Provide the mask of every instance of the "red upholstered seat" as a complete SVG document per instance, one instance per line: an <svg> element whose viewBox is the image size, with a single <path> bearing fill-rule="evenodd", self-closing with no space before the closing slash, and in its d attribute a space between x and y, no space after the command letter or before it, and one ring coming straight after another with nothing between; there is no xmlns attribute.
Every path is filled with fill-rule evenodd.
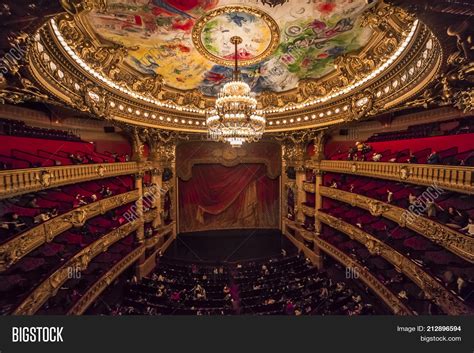
<svg viewBox="0 0 474 353"><path fill-rule="evenodd" d="M0 156L0 162L4 163L6 168L9 169L24 169L28 168L32 165L29 161L9 156L1 155Z"/></svg>

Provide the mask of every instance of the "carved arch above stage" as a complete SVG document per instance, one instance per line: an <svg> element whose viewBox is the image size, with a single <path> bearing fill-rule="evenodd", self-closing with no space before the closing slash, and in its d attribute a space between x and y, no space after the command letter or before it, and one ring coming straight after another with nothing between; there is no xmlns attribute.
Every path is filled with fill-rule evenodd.
<svg viewBox="0 0 474 353"><path fill-rule="evenodd" d="M229 167L235 166L239 164L264 164L266 167L266 172L267 176L274 179L281 175L281 147L278 143L263 141L258 143L246 144L240 148L234 148L225 143L202 141L181 142L177 147L176 152L176 166L177 176L184 181L189 180L192 176L192 169L194 165L203 164L220 164Z"/></svg>

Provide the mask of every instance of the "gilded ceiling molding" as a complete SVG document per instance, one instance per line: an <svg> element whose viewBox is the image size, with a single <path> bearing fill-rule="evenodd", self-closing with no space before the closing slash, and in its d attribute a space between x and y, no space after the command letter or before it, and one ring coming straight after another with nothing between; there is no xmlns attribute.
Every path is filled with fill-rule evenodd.
<svg viewBox="0 0 474 353"><path fill-rule="evenodd" d="M9 39L12 50L15 50L14 55L12 53L12 60L3 60L2 69L0 76L0 104L17 104L32 101L36 102L49 100L49 96L41 91L32 81L27 68L28 64L26 57L26 53L28 52L29 36L27 33L20 33ZM3 72L5 69L8 72Z"/></svg>
<svg viewBox="0 0 474 353"><path fill-rule="evenodd" d="M321 186L320 189L321 195L333 199L347 203L354 207L358 207L369 211L373 216L386 218L398 223L402 227L406 227L416 232L429 240L471 263L474 263L474 238L468 236L446 226L425 217L410 214L408 210L364 196L337 189Z"/></svg>
<svg viewBox="0 0 474 353"><path fill-rule="evenodd" d="M319 211L316 216L319 220L330 227L340 231L346 234L352 239L357 241L364 245L371 254L375 256L381 256L392 264L399 272L403 273L415 283L424 293L426 297L434 302L448 315L473 315L473 310L458 297L445 287L436 279L427 273L418 265L414 262L375 237L363 231L359 228L330 215Z"/></svg>
<svg viewBox="0 0 474 353"><path fill-rule="evenodd" d="M459 50L451 54L447 60L447 70L439 75L437 78L423 94L415 99L407 102L408 106L429 108L435 106L453 106L467 113L474 111L474 61L470 59L474 52L474 48L467 52L468 48L462 47Z"/></svg>
<svg viewBox="0 0 474 353"><path fill-rule="evenodd" d="M201 133L206 131L204 109L213 105L214 98L203 96L198 90L180 91L167 87L160 75L148 76L136 72L123 61L124 57L130 49L100 40L84 19L85 14L93 9L103 10L104 1L63 0L63 4L68 12L44 24L31 41L28 52L29 70L42 92L72 107L100 117L151 128ZM259 100L263 106L267 106L267 132L321 127L359 119L394 108L409 99L426 86L439 69L442 58L441 50L435 38L423 24L414 22L411 16L396 8L388 7L382 3L364 15L364 25L373 27L374 34L368 45L357 54L353 53L338 58L335 70L319 80L303 80L296 90L276 94L268 92L262 94ZM366 92L364 96L353 99L354 94ZM464 96L459 98L460 103L467 101Z"/></svg>
<svg viewBox="0 0 474 353"><path fill-rule="evenodd" d="M294 167L300 170L303 168L304 162L307 158L307 146L312 141L314 154L313 159L318 160L323 157L323 148L325 132L324 129L308 129L308 130L284 132L270 135L272 138L281 143L283 154L283 158L288 166Z"/></svg>

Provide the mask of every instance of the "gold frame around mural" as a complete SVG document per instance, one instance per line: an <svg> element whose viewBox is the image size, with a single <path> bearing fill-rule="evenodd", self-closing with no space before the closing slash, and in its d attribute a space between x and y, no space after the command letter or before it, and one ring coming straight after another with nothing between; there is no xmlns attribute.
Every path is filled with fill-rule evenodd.
<svg viewBox="0 0 474 353"><path fill-rule="evenodd" d="M30 42L28 53L29 69L32 76L43 91L76 109L91 113L102 118L144 126L179 131L196 132L203 133L206 129L203 112L188 110L193 107L204 109L213 105L214 99L203 95L195 90L189 92L173 90L165 85L159 78L141 77L132 75L129 67L122 61L127 49L96 41L90 37L79 19L95 6L91 0L87 9L81 8L79 12L63 14L55 19L64 38L74 51L90 60L90 66L106 76L107 72L118 78L121 86L157 99L166 104L162 106L136 99L120 91L107 86L77 64L66 52L53 31L51 21L44 24ZM364 114L361 119L393 108L417 93L432 79L439 69L443 54L436 39L426 26L420 24L412 39L402 55L380 74L352 92L330 100L322 104L283 112L267 113L267 131L277 132L331 125L355 120L355 114L350 108L352 96L362 91L369 92L373 100L372 109ZM410 23L410 17L400 9L393 8L384 4L380 9L375 9L367 15L366 24L375 29L377 39L383 37L383 31L376 28L390 28L392 35L371 49L367 45L362 51L340 61L335 72L342 75L338 79L351 77L351 81L371 66L370 62L365 63L356 58L371 53L383 57L390 54L392 48L396 48L403 35L397 31ZM421 58L423 46L431 37L433 41L433 48L422 64L408 80L400 84L389 93L378 97L376 92L392 82L394 77L403 76L404 69L411 66ZM278 94L271 93L259 96L259 101L269 103L276 100L275 107L284 101L293 104L306 101L299 91L304 90L311 98L313 84L301 83L297 91ZM96 102L85 99L88 91L101 95L101 99ZM334 81L333 72L328 79L335 85L332 89L336 89L339 81ZM48 52L50 61L46 62L41 56ZM39 43L44 49L44 53L40 53L37 48Z"/></svg>
<svg viewBox="0 0 474 353"><path fill-rule="evenodd" d="M224 66L234 67L234 59L223 59L211 53L207 50L202 42L202 32L206 24L211 20L221 15L238 12L255 15L257 17L263 20L270 30L271 37L268 46L263 52L251 59L239 59L239 64L242 66L249 66L261 62L269 56L274 53L280 43L280 30L276 21L268 14L260 9L247 6L237 5L228 5L230 6L219 7L207 13L197 20L193 28L192 35L192 40L197 51L206 58L211 61Z"/></svg>

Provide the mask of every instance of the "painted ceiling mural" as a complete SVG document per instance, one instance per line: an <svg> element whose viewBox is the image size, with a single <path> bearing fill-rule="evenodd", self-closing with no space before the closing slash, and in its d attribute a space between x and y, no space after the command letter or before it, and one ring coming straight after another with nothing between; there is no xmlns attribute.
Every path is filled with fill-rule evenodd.
<svg viewBox="0 0 474 353"><path fill-rule="evenodd" d="M250 60L250 64L241 68L243 78L255 92L269 91L282 92L295 88L300 79L321 77L333 70L336 56L361 49L369 40L372 33L369 28L362 28L359 24L360 15L369 7L366 0L246 0L235 1L223 0L107 0L107 9L104 13L92 12L86 18L98 35L105 39L131 48L127 61L135 69L146 74L156 73L162 75L167 85L181 90L200 89L205 95L215 95L222 84L232 77L232 67L218 59L230 60L234 57L232 45L228 41L232 35L240 35L244 40L238 51L239 60ZM227 6L244 6L255 11L221 13L215 16L205 16ZM193 29L198 23L200 31L199 36L202 46L198 49L193 41ZM274 33L265 19L266 15L278 26L279 33ZM267 55L263 55L276 38L278 42ZM203 50L210 54L203 56Z"/></svg>

